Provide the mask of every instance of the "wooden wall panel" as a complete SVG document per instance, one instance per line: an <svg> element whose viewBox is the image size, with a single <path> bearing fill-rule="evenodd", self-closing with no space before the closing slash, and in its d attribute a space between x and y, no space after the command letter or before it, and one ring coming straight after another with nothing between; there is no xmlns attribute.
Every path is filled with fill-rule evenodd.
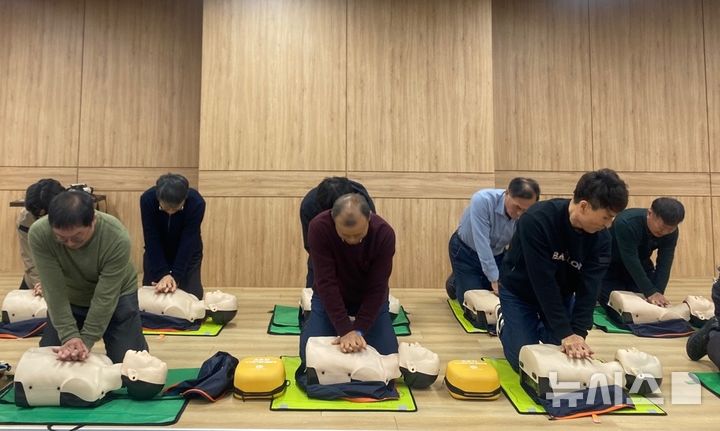
<svg viewBox="0 0 720 431"><path fill-rule="evenodd" d="M711 217L704 222L712 224L712 242L714 247L713 263L713 270L709 270L703 275L710 275L717 276L717 272L714 269L720 265L720 226L717 224L720 220L720 197L712 197L712 212Z"/></svg>
<svg viewBox="0 0 720 431"><path fill-rule="evenodd" d="M348 92L348 130L347 135L348 171L489 172L493 171L492 111L491 1L459 1L348 0L348 61L347 70Z"/></svg>
<svg viewBox="0 0 720 431"><path fill-rule="evenodd" d="M202 23L202 2L198 0L177 1L169 0L88 0L85 25L80 158L79 166L108 167L156 167L160 166L193 167L198 165Z"/></svg>
<svg viewBox="0 0 720 431"><path fill-rule="evenodd" d="M635 171L708 172L707 124L701 0L605 0L590 2L590 41L592 96L593 137L596 167L609 166L617 170Z"/></svg>
<svg viewBox="0 0 720 431"><path fill-rule="evenodd" d="M468 198L476 191L483 188L494 188L494 175L489 173L472 174L458 173L409 173L387 172L351 172L348 176L364 185L368 191L371 197L397 198L434 199L463 199Z"/></svg>
<svg viewBox="0 0 720 431"><path fill-rule="evenodd" d="M203 263L203 283L208 286L260 286L267 287L290 286L304 287L307 255L303 247L300 221L298 215L300 198L219 198L211 197L206 199L207 205L202 231L203 238L206 245Z"/></svg>
<svg viewBox="0 0 720 431"><path fill-rule="evenodd" d="M560 171L590 170L593 165L592 153L590 104L590 66L588 34L588 1L568 0L504 0L493 2L493 77L496 168L503 170L537 170Z"/></svg>
<svg viewBox="0 0 720 431"><path fill-rule="evenodd" d="M9 167L0 167L0 190L13 190L20 191L12 200L24 198L24 193L28 186L41 179L46 178L54 178L66 186L71 184L77 182L77 169L68 167L35 167L31 168Z"/></svg>
<svg viewBox="0 0 720 431"><path fill-rule="evenodd" d="M703 0L705 56L708 118L710 158L710 167L712 172L720 172L720 2L713 0Z"/></svg>
<svg viewBox="0 0 720 431"><path fill-rule="evenodd" d="M396 253L393 263L393 270L390 283L391 288L414 288L443 289L445 281L451 270L448 254L448 242L452 234L456 229L463 211L469 200L469 196L464 200L402 199L377 199L378 212L394 228L396 235Z"/></svg>
<svg viewBox="0 0 720 431"><path fill-rule="evenodd" d="M705 197L672 196L682 202L686 211L685 219L679 228L680 234L678 245L676 251L671 277L700 277L712 275L715 267L713 257L714 250L712 241L714 230L711 212L711 198ZM631 196L628 208L640 207L645 208L649 207L655 197L645 196L641 197Z"/></svg>
<svg viewBox="0 0 720 431"><path fill-rule="evenodd" d="M334 0L279 1L266 2L224 0L204 3L202 98L200 153L200 167L204 170L345 170L346 97L346 3Z"/></svg>
<svg viewBox="0 0 720 431"><path fill-rule="evenodd" d="M631 195L652 196L680 195L685 196L709 196L711 192L710 174L704 173L652 173L630 172L618 172L619 176L627 183ZM496 187L505 188L512 178L520 176L533 178L540 183L542 193L559 194L565 194L572 195L577 182L585 172L564 172L496 171Z"/></svg>
<svg viewBox="0 0 720 431"><path fill-rule="evenodd" d="M2 155L1 166L75 166L78 155L78 126L79 122L84 2L78 0L38 1L2 0L0 4L0 97L0 151Z"/></svg>
<svg viewBox="0 0 720 431"><path fill-rule="evenodd" d="M269 172L249 171L200 171L200 186L204 196L227 197L304 197L307 192L318 185L326 176L344 176L344 172L331 172L275 171Z"/></svg>
<svg viewBox="0 0 720 431"><path fill-rule="evenodd" d="M109 190L118 191L144 191L155 185L158 177L169 172L181 174L187 178L191 187L198 189L198 172L197 168L177 168L165 167L163 168L78 168L78 174L79 182L85 183L95 188L98 193L102 193Z"/></svg>
<svg viewBox="0 0 720 431"><path fill-rule="evenodd" d="M106 204L100 208L118 218L129 231L132 244L132 260L139 275L143 271L142 262L144 244L139 202L141 193L140 191L106 191L107 199ZM138 281L142 281L140 275Z"/></svg>
<svg viewBox="0 0 720 431"><path fill-rule="evenodd" d="M0 220L2 220L2 224L0 224L0 239L4 245L4 251L0 255L0 272L11 272L19 274L17 285L19 285L24 266L20 257L19 250L16 227L16 220L22 208L13 207L9 207L8 202L20 198L24 197L24 190L0 190Z"/></svg>

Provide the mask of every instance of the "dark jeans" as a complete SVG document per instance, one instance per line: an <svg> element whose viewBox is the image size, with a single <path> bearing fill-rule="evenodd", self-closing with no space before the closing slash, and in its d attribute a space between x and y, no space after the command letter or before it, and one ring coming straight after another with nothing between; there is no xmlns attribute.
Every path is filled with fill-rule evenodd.
<svg viewBox="0 0 720 431"><path fill-rule="evenodd" d="M720 368L720 331L716 330L711 330L708 340L707 349L708 356L715 365L716 367ZM714 283L712 287L711 296L715 306L715 315L716 319L720 320L720 281Z"/></svg>
<svg viewBox="0 0 720 431"><path fill-rule="evenodd" d="M310 258L311 257L308 257L307 262L307 268L306 283L305 287L307 288L311 288L313 287L314 279L314 272L312 262Z"/></svg>
<svg viewBox="0 0 720 431"><path fill-rule="evenodd" d="M499 295L502 315L504 322L499 336L506 359L517 372L520 349L526 345L531 345L540 343L560 345L561 341L548 326L542 314L540 304L527 302L514 294L506 288L500 288ZM564 299L564 304L569 316L571 316L575 298L571 296Z"/></svg>
<svg viewBox="0 0 720 431"><path fill-rule="evenodd" d="M181 279L175 279L179 289L194 295L199 299L203 299L204 291L201 279L201 267L203 256L202 252L195 255L190 259L185 276ZM151 279L150 280L149 263L146 259L143 264L144 270L143 281L143 285L150 286L154 282L160 281Z"/></svg>
<svg viewBox="0 0 720 431"><path fill-rule="evenodd" d="M28 286L24 278L24 276L21 280L21 282L19 288L21 290L27 290L31 288L32 287Z"/></svg>
<svg viewBox="0 0 720 431"><path fill-rule="evenodd" d="M148 346L142 332L142 327L138 303L138 297L136 293L132 293L120 297L116 308L103 336L107 356L115 363L121 363L127 350L148 350ZM62 344L58 334L49 318L39 344L41 347L50 346L58 346ZM82 329L89 310L89 307L82 307L71 304L71 310L79 329Z"/></svg>
<svg viewBox="0 0 720 431"><path fill-rule="evenodd" d="M449 244L449 256L453 272L452 276L456 294L456 298L462 305L464 298L464 293L469 290L479 289L492 290L491 283L483 271L481 262L478 257L477 252L464 243L456 232L451 237ZM499 270L505 253L494 256L497 267Z"/></svg>
<svg viewBox="0 0 720 431"><path fill-rule="evenodd" d="M606 277L602 280L600 292L598 298L598 303L607 310L608 306L609 297L612 291L620 290L621 291L629 291L644 294L635 283L633 279L629 276L625 277L616 277L612 275L606 275ZM656 273L654 269L646 272L646 274L652 283L655 284L656 280ZM664 288L660 293L664 294Z"/></svg>
<svg viewBox="0 0 720 431"><path fill-rule="evenodd" d="M385 355L398 353L398 344L388 309L388 304L386 301L383 305L374 324L363 336L366 342L377 350L380 354ZM337 334L329 318L319 297L316 293L312 298L310 318L302 329L299 346L299 351L302 363L301 367L304 367L305 359L305 353L307 342L310 337L323 336L329 336L346 335L344 334ZM357 310L350 310L352 315Z"/></svg>

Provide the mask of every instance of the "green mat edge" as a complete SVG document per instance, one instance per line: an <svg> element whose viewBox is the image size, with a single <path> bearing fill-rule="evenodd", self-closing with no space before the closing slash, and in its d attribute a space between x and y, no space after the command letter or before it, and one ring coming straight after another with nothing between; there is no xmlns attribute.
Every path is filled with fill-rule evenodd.
<svg viewBox="0 0 720 431"><path fill-rule="evenodd" d="M593 308L593 325L604 332L611 334L632 334L632 331L625 329L619 327L607 314L605 310L602 306L598 305ZM611 327L599 325L595 322L595 317L597 313L603 316L605 320L613 326Z"/></svg>
<svg viewBox="0 0 720 431"><path fill-rule="evenodd" d="M301 330L300 326L287 326L277 325L273 323L274 317L278 307L280 307L296 309L298 307L291 306L287 306L279 304L275 304L272 311L267 313L271 314L266 333L271 335L290 336L295 336L300 335ZM410 327L410 320L407 316L408 313L405 310L401 305L401 311L405 317L407 323L399 325L393 325L395 335L399 337L412 335L412 331ZM283 328L288 328L287 332L283 332Z"/></svg>
<svg viewBox="0 0 720 431"><path fill-rule="evenodd" d="M413 409L400 410L382 409L346 409L342 408L334 409L321 408L315 409L297 409L277 408L273 408L273 403L282 397L274 398L270 401L269 408L270 411L304 412L316 411L325 412L374 412L397 413L411 413L419 411L412 389L405 384L401 377L400 379L405 388L406 387L412 402ZM281 358L286 371L286 375L288 375L288 366L292 364L286 363L285 359L299 359L299 356L282 356ZM295 369L294 368L290 374L288 389L291 385L297 385L294 381L294 375ZM337 401L321 400L315 400L319 402L326 402L331 403ZM351 401L343 401L347 403Z"/></svg>
<svg viewBox="0 0 720 431"><path fill-rule="evenodd" d="M708 385L705 378L709 376L716 376L717 379L720 380L720 372L708 371L699 371L695 372L690 372L689 374L698 380L702 387L703 387L714 395L720 398L720 388L716 389Z"/></svg>
<svg viewBox="0 0 720 431"><path fill-rule="evenodd" d="M660 412L651 412L647 411L641 412L626 408L605 413L609 415L623 415L646 416L667 416L667 412L663 408L652 402L649 398L639 395L632 394L634 395L630 395L631 400L637 405L636 400L641 399L647 400ZM538 410L536 411L521 411L512 400L503 384L502 378L500 378L500 382L503 393L518 414L525 415L547 415L547 411L540 405L531 400L535 405ZM481 359L491 365L497 370L496 363L500 361L508 362L506 359L498 358L483 357ZM498 370L499 378L501 373Z"/></svg>
<svg viewBox="0 0 720 431"><path fill-rule="evenodd" d="M467 320L462 309L462 305L455 299L449 299L448 297L447 302L453 315L460 325L465 331L467 333L478 333L489 334L489 331L480 329L472 325L472 323Z"/></svg>
<svg viewBox="0 0 720 431"><path fill-rule="evenodd" d="M178 330L180 331L166 331L147 329L143 328L143 335L156 335L179 336L204 336L215 337L219 335L227 324L222 325L211 322L208 321L212 318L207 318L201 325L199 329L192 331ZM213 327L213 332L207 333L208 329L203 330L203 328L208 326ZM218 330L214 332L216 328ZM215 327L219 326L219 328Z"/></svg>
<svg viewBox="0 0 720 431"><path fill-rule="evenodd" d="M143 426L164 426L176 424L184 412L191 399L185 399L171 398L175 401L182 401L182 405L178 410L174 418L168 421L162 422L130 423L104 422L87 422L80 424L75 421L71 422L55 422L51 423L47 422L7 421L0 419L0 425L26 425L31 426L47 425L49 430L53 426L57 425L68 426L74 425L82 427L90 425L93 426L112 426L120 428L124 426L132 427ZM199 372L201 368L179 368L174 370L185 372L191 370L195 370L195 377ZM5 397L6 388L13 386L14 382L11 381L4 387L0 389L0 394ZM176 381L168 382L163 389L163 391L169 387L184 380L184 379ZM161 397L147 401L154 402L158 402L163 401ZM42 408L56 408L54 407L39 407ZM32 411L32 407L27 410ZM120 388L118 391L124 390Z"/></svg>

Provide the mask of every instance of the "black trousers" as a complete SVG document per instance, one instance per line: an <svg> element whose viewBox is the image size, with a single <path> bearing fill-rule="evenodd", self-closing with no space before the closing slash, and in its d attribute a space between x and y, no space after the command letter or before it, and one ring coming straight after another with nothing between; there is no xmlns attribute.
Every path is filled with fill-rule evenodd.
<svg viewBox="0 0 720 431"><path fill-rule="evenodd" d="M107 356L115 363L121 363L127 350L148 350L148 346L143 334L137 294L133 293L120 297L116 308L103 336ZM50 319L48 319L48 323L44 330L43 335L39 343L40 347L51 346L58 346L62 344L58 334ZM89 310L89 307L82 307L71 304L71 311L77 323L78 329L82 329Z"/></svg>

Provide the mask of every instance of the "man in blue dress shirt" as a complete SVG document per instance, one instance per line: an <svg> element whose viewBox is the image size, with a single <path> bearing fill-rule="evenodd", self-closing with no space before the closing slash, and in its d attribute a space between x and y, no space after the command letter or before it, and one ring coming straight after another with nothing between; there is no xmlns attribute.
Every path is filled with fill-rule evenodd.
<svg viewBox="0 0 720 431"><path fill-rule="evenodd" d="M540 194L539 184L531 178L516 177L510 182L507 189L484 189L474 193L462 216L458 229L451 237L449 243L449 256L453 271L446 283L446 289L449 297L463 303L465 291L479 289L492 290L497 296L498 290L499 271L505 250L513 235L516 221L531 205L538 201Z"/></svg>

